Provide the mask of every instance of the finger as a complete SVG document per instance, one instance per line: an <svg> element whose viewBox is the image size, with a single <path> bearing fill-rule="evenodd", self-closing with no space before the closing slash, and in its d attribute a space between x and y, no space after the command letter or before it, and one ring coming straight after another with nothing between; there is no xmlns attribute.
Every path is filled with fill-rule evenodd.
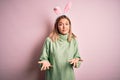
<svg viewBox="0 0 120 80"><path fill-rule="evenodd" d="M75 63L73 63L73 67L75 67Z"/></svg>
<svg viewBox="0 0 120 80"><path fill-rule="evenodd" d="M73 60L68 60L68 62L71 62Z"/></svg>
<svg viewBox="0 0 120 80"><path fill-rule="evenodd" d="M70 64L74 64L75 62L75 60L73 60L73 62L72 60Z"/></svg>
<svg viewBox="0 0 120 80"><path fill-rule="evenodd" d="M70 64L73 64L74 62L75 61L71 61Z"/></svg>
<svg viewBox="0 0 120 80"><path fill-rule="evenodd" d="M45 65L43 65L42 70L45 70L43 69L47 66Z"/></svg>
<svg viewBox="0 0 120 80"><path fill-rule="evenodd" d="M82 62L84 60L78 60Z"/></svg>
<svg viewBox="0 0 120 80"><path fill-rule="evenodd" d="M45 67L48 69L49 69L49 66Z"/></svg>
<svg viewBox="0 0 120 80"><path fill-rule="evenodd" d="M51 64L49 67L53 67Z"/></svg>
<svg viewBox="0 0 120 80"><path fill-rule="evenodd" d="M75 69L77 66L77 62L75 62Z"/></svg>
<svg viewBox="0 0 120 80"><path fill-rule="evenodd" d="M44 63L42 61L38 61L39 64Z"/></svg>
<svg viewBox="0 0 120 80"><path fill-rule="evenodd" d="M75 67L77 68L78 67L78 63L77 62Z"/></svg>
<svg viewBox="0 0 120 80"><path fill-rule="evenodd" d="M50 63L49 66L49 67L53 67Z"/></svg>
<svg viewBox="0 0 120 80"><path fill-rule="evenodd" d="M43 70L44 66L42 66L41 68L41 72Z"/></svg>
<svg viewBox="0 0 120 80"><path fill-rule="evenodd" d="M45 66L43 70L46 70L46 66Z"/></svg>

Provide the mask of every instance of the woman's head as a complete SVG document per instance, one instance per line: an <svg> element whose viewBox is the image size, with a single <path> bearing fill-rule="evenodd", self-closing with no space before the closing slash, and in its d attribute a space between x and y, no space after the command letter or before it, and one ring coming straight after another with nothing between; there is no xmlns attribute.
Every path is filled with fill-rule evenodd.
<svg viewBox="0 0 120 80"><path fill-rule="evenodd" d="M67 34L71 32L71 22L69 18L67 16L63 15L61 16L59 16L56 20L55 24L54 25L55 32L59 34L63 34L63 35Z"/></svg>
<svg viewBox="0 0 120 80"><path fill-rule="evenodd" d="M68 41L71 41L71 39L76 37L72 32L71 27L71 23L70 19L65 15L61 15L63 16L59 16L56 20L54 26L54 28L52 32L49 37L54 41L58 39L59 38L59 34L61 34L66 35L67 33L68 37Z"/></svg>

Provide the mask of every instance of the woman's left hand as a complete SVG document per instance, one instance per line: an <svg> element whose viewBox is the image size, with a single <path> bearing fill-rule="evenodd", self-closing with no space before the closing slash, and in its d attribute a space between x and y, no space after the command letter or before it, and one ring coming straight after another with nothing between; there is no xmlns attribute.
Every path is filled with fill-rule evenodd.
<svg viewBox="0 0 120 80"><path fill-rule="evenodd" d="M75 58L67 61L71 63L69 64L73 64L74 65L72 66L76 68L78 64L79 61L84 61L79 58Z"/></svg>

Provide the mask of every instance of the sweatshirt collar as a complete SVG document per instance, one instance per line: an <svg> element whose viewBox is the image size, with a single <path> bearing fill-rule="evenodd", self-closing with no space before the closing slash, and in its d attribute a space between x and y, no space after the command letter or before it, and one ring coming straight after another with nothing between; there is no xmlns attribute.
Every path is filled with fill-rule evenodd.
<svg viewBox="0 0 120 80"><path fill-rule="evenodd" d="M65 40L69 39L68 38L68 34L62 35L64 34L59 34L59 38Z"/></svg>

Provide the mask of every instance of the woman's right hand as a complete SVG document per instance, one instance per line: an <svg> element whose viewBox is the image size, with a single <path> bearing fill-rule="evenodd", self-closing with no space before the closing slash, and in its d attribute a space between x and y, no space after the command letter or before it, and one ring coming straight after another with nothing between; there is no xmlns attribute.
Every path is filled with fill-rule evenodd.
<svg viewBox="0 0 120 80"><path fill-rule="evenodd" d="M42 64L41 71L44 70L46 70L50 68L48 67L52 67L52 66L49 61L45 60L41 61L38 61L39 64Z"/></svg>

